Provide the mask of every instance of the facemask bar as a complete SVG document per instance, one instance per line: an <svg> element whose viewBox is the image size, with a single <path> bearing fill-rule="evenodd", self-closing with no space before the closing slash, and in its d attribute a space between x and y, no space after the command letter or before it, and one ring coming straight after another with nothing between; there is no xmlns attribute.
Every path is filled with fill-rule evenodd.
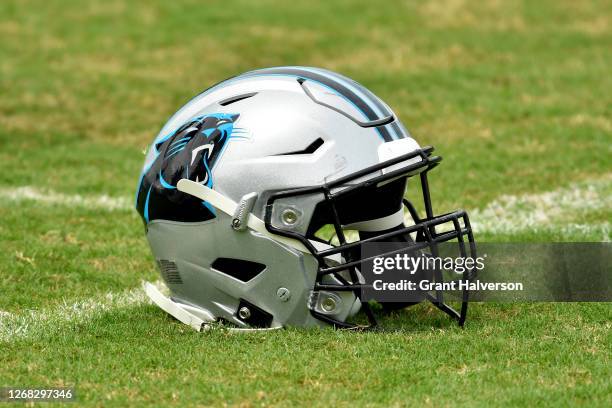
<svg viewBox="0 0 612 408"><path fill-rule="evenodd" d="M390 256L400 252L426 250L434 257L439 257L439 243L457 240L460 256L476 258L476 248L469 219L465 211L458 211L434 217L432 208L427 173L441 162L441 157L431 155L434 147L426 147L364 169L320 186L281 191L271 195L266 204L264 219L267 231L300 240L318 261L318 270L313 292L324 291L351 291L361 300L361 291L366 284L360 282L360 274L357 269L363 262L374 257L362 259L354 255L361 245L370 242L381 242L409 234L416 234L415 242L408 242L400 249L375 255L380 256ZM353 242L347 242L342 226L337 208L337 201L360 189L379 185L387 181L416 174L420 176L426 219L421 219L412 203L404 198L403 203L416 224L410 226L373 236ZM332 215L333 224L339 245L329 249L317 250L304 235L274 227L271 223L274 203L278 199L309 194L322 193ZM459 323L460 327L464 325L468 310L469 291L465 288L462 293L462 303L459 313L444 302L443 291L437 291L433 294L425 292L424 297ZM311 314L321 320L340 328L358 328L359 326L334 319L311 308ZM377 325L376 319L368 303L362 301L362 307L369 321L369 328ZM346 262L330 266L326 261L330 256L341 254ZM474 276L474 269L463 272L461 281L470 281ZM442 271L435 267L433 279L437 282L443 282ZM323 283L323 278L327 275L333 275L339 283ZM437 232L436 228L445 224L452 224L451 231ZM344 278L340 273L345 271L349 272L350 280ZM357 179L361 179L358 184L348 185ZM374 174L368 178L363 177Z"/></svg>

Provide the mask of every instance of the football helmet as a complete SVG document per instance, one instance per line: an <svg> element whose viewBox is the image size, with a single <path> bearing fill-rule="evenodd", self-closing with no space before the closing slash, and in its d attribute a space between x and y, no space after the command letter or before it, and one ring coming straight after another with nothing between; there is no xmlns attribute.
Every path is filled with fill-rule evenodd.
<svg viewBox="0 0 612 408"><path fill-rule="evenodd" d="M362 289L366 283L360 270L362 245L369 242L387 242L435 255L439 242L456 241L462 256L475 255L475 245L467 214L463 210L435 216L431 204L427 173L441 161L431 147L421 147L384 102L354 80L324 69L305 67L275 67L248 72L218 83L193 98L168 120L148 150L137 189L136 207L145 224L146 236L171 297L164 296L156 286L145 282L146 293L160 308L200 331L214 321L226 321L241 329L311 326L359 327L352 317L361 309L370 326L377 324L373 304L362 299ZM441 293L423 293L421 300L428 300L464 325L467 311L468 292L463 291L459 313L445 303ZM420 217L413 200L422 195L424 217ZM407 200L404 196L407 184L411 186ZM436 272L432 279L443 279Z"/></svg>

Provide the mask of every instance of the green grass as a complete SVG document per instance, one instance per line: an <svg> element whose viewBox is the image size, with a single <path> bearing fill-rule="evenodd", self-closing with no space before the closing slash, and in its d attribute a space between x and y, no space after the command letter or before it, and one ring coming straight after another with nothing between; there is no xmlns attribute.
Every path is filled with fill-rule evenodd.
<svg viewBox="0 0 612 408"><path fill-rule="evenodd" d="M606 1L470 2L344 1L314 2L243 1L100 2L40 1L1 1L0 7L0 188L28 186L69 194L132 197L144 156L142 152L168 117L197 92L224 78L258 67L289 64L323 66L353 77L387 101L422 145L434 145L445 162L431 174L434 206L439 212L459 207L480 208L504 194L539 193L609 176L612 171L612 78L609 73L612 65L612 4ZM197 335L151 306L135 305L96 314L91 320L61 323L32 338L27 336L0 344L0 386L76 386L80 405L103 406L146 405L260 405L491 406L612 406L611 304L473 304L467 327L462 331L426 304L384 318L385 330L368 333L290 329L272 333L236 334L219 331ZM156 279L156 272L136 212L95 210L0 198L0 310L21 315L137 287L141 279ZM480 241L599 241L604 234L547 228L522 231L514 235L480 234ZM611 219L609 208L567 218L598 227Z"/></svg>
<svg viewBox="0 0 612 408"><path fill-rule="evenodd" d="M222 401L229 404L330 405L370 404L375 405L467 405L574 406L581 403L605 406L610 403L609 362L607 358L610 326L605 316L610 306L585 304L573 305L537 304L474 308L473 322L466 331L449 324L447 319L425 307L388 318L385 322L392 329L366 333L326 330L287 330L246 335L219 331L198 334L164 316L153 305L110 313L99 319L52 333L42 338L6 345L6 366L12 373L5 382L21 384L75 384L82 399L94 405L156 403L161 405L184 404L220 405Z"/></svg>

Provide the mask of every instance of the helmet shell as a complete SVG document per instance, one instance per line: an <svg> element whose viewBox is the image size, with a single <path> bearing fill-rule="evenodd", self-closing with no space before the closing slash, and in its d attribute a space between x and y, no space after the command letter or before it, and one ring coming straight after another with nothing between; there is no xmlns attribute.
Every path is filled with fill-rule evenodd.
<svg viewBox="0 0 612 408"><path fill-rule="evenodd" d="M245 327L247 323L237 315L237 307L245 301L270 314L274 325L310 326L323 324L309 314L308 306L318 264L312 255L298 251L252 230L237 232L231 228L232 217L177 190L176 183L183 177L202 183L236 202L249 193L258 194L252 212L262 219L267 198L276 191L320 185L378 163L380 147L384 143L411 137L387 105L365 88L352 80L327 70L304 67L278 67L252 71L224 81L199 94L175 113L162 128L148 151L137 191L136 206L146 225L148 241L175 302L203 309L215 316ZM306 231L315 208L323 197L313 195L280 204L296 209L299 219L294 228L301 232ZM246 281L217 268L219 259L236 259L265 266L256 275ZM330 312L336 320L343 320L358 309L358 299L350 292L337 292L337 309ZM358 123L369 123L392 116L391 122L377 126L362 126ZM163 268L170 264L180 278L172 279ZM289 291L289 299L278 297L281 287Z"/></svg>

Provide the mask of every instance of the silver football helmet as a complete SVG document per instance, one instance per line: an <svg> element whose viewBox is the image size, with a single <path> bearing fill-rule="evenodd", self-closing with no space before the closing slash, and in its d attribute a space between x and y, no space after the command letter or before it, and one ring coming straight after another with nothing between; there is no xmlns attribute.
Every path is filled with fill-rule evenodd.
<svg viewBox="0 0 612 408"><path fill-rule="evenodd" d="M437 243L454 240L464 254L475 249L468 218L463 210L435 217L430 201L427 174L442 158L432 155L433 147L421 148L386 104L354 80L323 69L303 67L277 67L248 72L216 84L188 102L166 122L148 151L137 190L136 208L144 220L147 238L171 297L166 297L154 285L144 284L148 296L166 312L199 330L214 321L227 321L240 328L274 328L286 326L317 326L356 327L350 320L361 308L371 325L377 323L369 302L362 300L361 291L366 283L360 269L360 246L367 242L389 241L435 254ZM408 179L421 183L425 218L420 218L411 201L403 199ZM463 324L467 310L467 292L463 293L461 312L457 312L445 304L440 294L422 293L422 300L428 299ZM452 226L443 231L435 228L443 223Z"/></svg>

